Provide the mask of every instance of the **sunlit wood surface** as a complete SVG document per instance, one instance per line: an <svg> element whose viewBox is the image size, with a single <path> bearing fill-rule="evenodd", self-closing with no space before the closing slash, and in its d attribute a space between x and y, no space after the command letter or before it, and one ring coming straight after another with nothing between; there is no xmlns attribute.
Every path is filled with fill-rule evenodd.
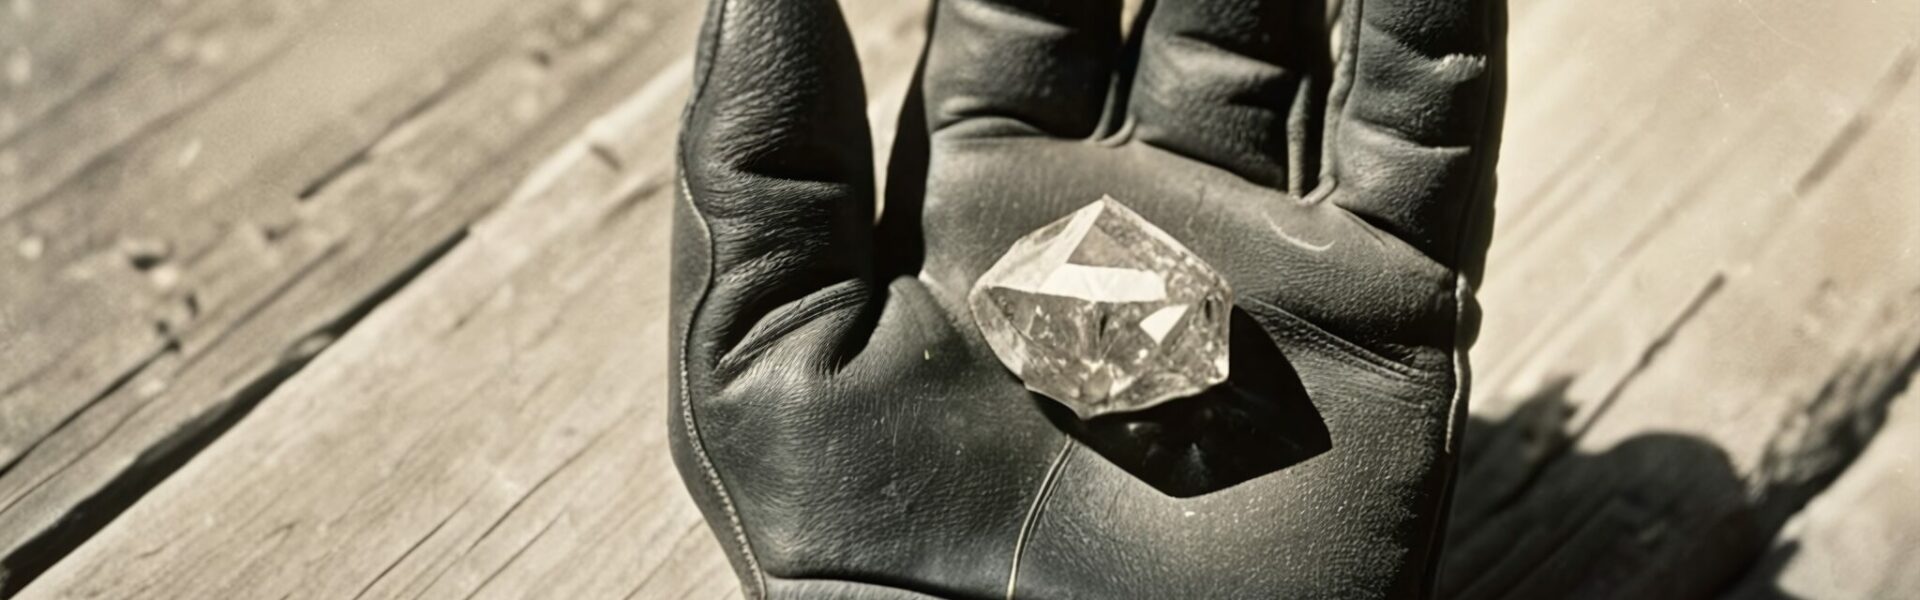
<svg viewBox="0 0 1920 600"><path fill-rule="evenodd" d="M0 586L0 595L43 598L725 597L740 592L683 491L665 450L665 279L672 151L701 3L652 0L0 0ZM1920 395L1910 383L1920 359L1920 0L1515 1L1510 18L1511 79L1496 238L1481 296L1486 322L1474 354L1476 395L1441 586L1447 597L1794 595L1825 597L1920 597L1911 552L1920 546ZM888 140L921 39L925 5L897 0L844 0L864 59L877 144Z"/></svg>

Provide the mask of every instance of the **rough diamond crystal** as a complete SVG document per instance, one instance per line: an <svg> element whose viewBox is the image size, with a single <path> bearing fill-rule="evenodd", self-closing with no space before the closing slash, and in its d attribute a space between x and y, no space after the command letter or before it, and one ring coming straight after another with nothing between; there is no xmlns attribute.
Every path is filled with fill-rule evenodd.
<svg viewBox="0 0 1920 600"><path fill-rule="evenodd" d="M1224 278L1176 240L1108 195L1021 238L978 280L968 298L976 322L999 359L1023 380L1029 389L1064 403L1083 418L1138 409L1195 394L1226 379L1228 372L1228 331L1232 294Z"/></svg>

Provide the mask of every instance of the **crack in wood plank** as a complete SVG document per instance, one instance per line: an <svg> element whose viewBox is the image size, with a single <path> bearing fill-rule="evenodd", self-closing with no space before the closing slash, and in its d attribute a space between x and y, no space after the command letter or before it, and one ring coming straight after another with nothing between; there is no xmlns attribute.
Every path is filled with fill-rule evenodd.
<svg viewBox="0 0 1920 600"><path fill-rule="evenodd" d="M435 525L408 547L377 574L373 577L354 595L352 600L360 600L398 566L404 562L444 528L452 519L460 514L471 502L477 495L478 489L471 493L443 517Z"/></svg>
<svg viewBox="0 0 1920 600"><path fill-rule="evenodd" d="M0 572L5 574L0 595L11 596L106 525L252 411L264 399L318 355L319 351L458 244L466 236L463 229L417 259L414 263L332 322L304 337L280 355L280 363L242 387L239 392L159 440L139 455L127 469L104 482L95 493L75 503L67 517L0 557ZM253 312L242 317L240 324L248 322L259 313ZM13 501L30 497L38 484ZM284 535L287 531L277 528L269 537ZM181 369L189 367L198 356L188 359ZM1 515L13 506L0 507Z"/></svg>
<svg viewBox="0 0 1920 600"><path fill-rule="evenodd" d="M156 362L169 355L176 355L181 351L177 341L163 345L149 356L141 360L108 383L102 391L86 399L72 412L53 427L52 431L59 431L73 424L74 420L94 406L115 394ZM8 451L4 464L0 464L0 479L4 479L22 459L32 454L48 437L38 437L20 449ZM27 494L23 494L7 499L6 503L0 503L0 514L4 513ZM7 397L11 393L0 393L0 397Z"/></svg>
<svg viewBox="0 0 1920 600"><path fill-rule="evenodd" d="M620 597L630 600L640 597L639 594L647 590L650 586L669 564L669 561L662 561L649 566L634 586ZM707 527L703 522L693 521L688 523L675 538L674 547L683 546L690 538L707 535Z"/></svg>
<svg viewBox="0 0 1920 600"><path fill-rule="evenodd" d="M1807 196L1857 145L1868 129L1874 125L1915 72L1917 59L1920 55L1913 45L1901 50L1868 97L1827 144L1795 183L1793 189L1796 196Z"/></svg>
<svg viewBox="0 0 1920 600"><path fill-rule="evenodd" d="M293 197L303 203L317 195L341 176L363 166L383 140L389 139L402 125L416 120L443 101L455 90L463 87L481 75L492 62L480 60L467 65L454 75L446 78L436 84L433 89L415 100L380 126L377 133L367 137L367 142L361 147L308 181Z"/></svg>
<svg viewBox="0 0 1920 600"><path fill-rule="evenodd" d="M559 521L566 517L566 513L562 512L549 519L541 529L525 542L503 562L483 579L480 584L464 597L469 600L475 598L503 572L514 563L545 536Z"/></svg>

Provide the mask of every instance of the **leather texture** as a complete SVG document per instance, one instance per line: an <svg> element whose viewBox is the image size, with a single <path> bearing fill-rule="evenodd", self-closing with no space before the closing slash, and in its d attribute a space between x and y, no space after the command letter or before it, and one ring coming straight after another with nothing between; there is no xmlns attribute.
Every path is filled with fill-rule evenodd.
<svg viewBox="0 0 1920 600"><path fill-rule="evenodd" d="M1124 37L1119 3L1093 0L940 0L890 162L887 191L876 190L860 73L846 25L834 0L713 0L698 44L695 86L680 142L681 188L674 214L671 446L683 479L752 598L1364 598L1425 596L1430 590L1466 402L1465 349L1478 325L1471 292L1488 239L1503 79L1503 8L1497 0L1353 0L1332 11L1321 3L1248 0L1151 1ZM1232 378L1216 390L1141 413L1081 421L1025 387L992 356L964 304L968 289L1011 241L1107 193L1120 199L1220 269L1235 288Z"/></svg>

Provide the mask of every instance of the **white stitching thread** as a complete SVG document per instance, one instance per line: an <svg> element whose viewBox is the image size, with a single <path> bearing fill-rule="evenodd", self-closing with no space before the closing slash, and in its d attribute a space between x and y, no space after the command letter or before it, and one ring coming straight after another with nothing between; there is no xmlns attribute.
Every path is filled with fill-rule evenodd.
<svg viewBox="0 0 1920 600"><path fill-rule="evenodd" d="M1300 334L1298 339L1330 351L1340 359L1377 372L1400 381L1414 381L1428 379L1440 376L1442 371L1422 369L1385 357L1374 351L1344 339L1297 315L1271 302L1255 298L1245 299L1263 312L1284 321L1283 325Z"/></svg>
<svg viewBox="0 0 1920 600"><path fill-rule="evenodd" d="M683 337L679 357L681 389L682 415L692 449L699 460L709 485L714 489L726 514L759 597L766 597L767 593L764 579L738 514L718 473L707 454L694 418L689 388L688 346L692 343L694 324L706 299L712 279L712 236L704 217L694 203L689 185L682 170L679 177L682 193L686 195L689 209L693 211L708 245L709 272L694 308L689 315L688 328Z"/></svg>
<svg viewBox="0 0 1920 600"><path fill-rule="evenodd" d="M752 590L742 590L749 596L764 598L768 596L764 573L760 569L737 511L718 473L706 451L693 412L690 388L690 372L687 355L694 333L695 323L708 296L714 276L714 243L711 230L693 197L684 166L676 172L681 190L707 244L708 271L695 305L689 313L687 329L682 338L679 359L681 390L682 416L692 450L699 461L708 483L720 500L747 569ZM698 74L686 114L691 118L708 88L708 82L719 54L727 14L731 3L727 0L716 0L718 5L713 16L714 22L707 54L708 62ZM678 150L681 165L687 164L684 142Z"/></svg>
<svg viewBox="0 0 1920 600"><path fill-rule="evenodd" d="M1489 149L1482 138L1474 148L1474 167L1479 172L1467 206L1456 222L1452 266L1455 276L1455 305L1453 342L1454 392L1449 404L1444 450L1452 455L1449 476L1442 493L1450 497L1458 480L1461 457L1457 437L1462 435L1471 394L1471 370L1463 341L1467 336L1469 301L1473 292L1472 283L1460 264L1469 240L1469 230L1478 221L1480 211L1491 207L1497 194L1497 174L1487 162ZM1482 134L1490 118L1496 118L1496 105L1504 106L1504 100L1497 102L1491 99L1497 86L1505 87L1504 37L1497 40L1501 47L1494 47L1495 37L1503 35L1506 28L1505 0L1493 0L1481 16L1489 29L1486 59L1489 67L1497 67L1499 71L1485 70L1490 98L1482 108ZM1434 558L1445 546L1445 525L1449 516L1443 512L1435 521L1435 530L1431 532L1427 594L1433 595L1439 584ZM1450 499L1441 501L1443 510L1450 505Z"/></svg>
<svg viewBox="0 0 1920 600"><path fill-rule="evenodd" d="M1465 354L1461 349L1461 339L1465 337L1466 319L1466 295L1472 292L1464 275L1456 274L1455 292L1456 308L1454 328L1454 343L1451 351L1454 380L1454 390L1446 417L1448 425L1445 440L1446 448L1456 448L1454 438L1457 434L1457 416L1469 385Z"/></svg>
<svg viewBox="0 0 1920 600"><path fill-rule="evenodd" d="M1044 506L1049 498L1067 459L1075 445L1073 439L1068 438L1043 479L1020 529L1013 549L1007 586L1006 599L1014 600L1020 564L1027 540L1035 527Z"/></svg>

